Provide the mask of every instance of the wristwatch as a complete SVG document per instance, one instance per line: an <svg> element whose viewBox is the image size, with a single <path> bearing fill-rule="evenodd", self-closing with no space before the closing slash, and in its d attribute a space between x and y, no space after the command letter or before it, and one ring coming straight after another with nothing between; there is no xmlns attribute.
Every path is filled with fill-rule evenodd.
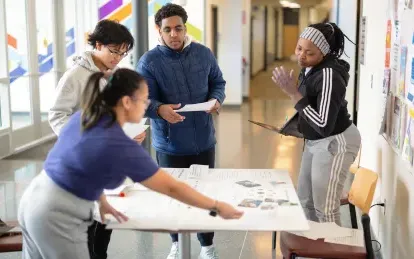
<svg viewBox="0 0 414 259"><path fill-rule="evenodd" d="M219 212L217 207L218 203L218 202L216 199L214 205L212 209L210 209L209 215L213 217L216 217L218 213Z"/></svg>

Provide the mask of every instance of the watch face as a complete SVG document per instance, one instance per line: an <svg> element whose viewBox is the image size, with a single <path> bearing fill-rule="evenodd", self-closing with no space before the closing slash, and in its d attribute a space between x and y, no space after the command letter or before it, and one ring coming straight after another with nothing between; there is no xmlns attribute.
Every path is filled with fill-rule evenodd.
<svg viewBox="0 0 414 259"><path fill-rule="evenodd" d="M210 211L210 214L209 212L210 216L214 216L213 217L217 216L217 212L215 211Z"/></svg>

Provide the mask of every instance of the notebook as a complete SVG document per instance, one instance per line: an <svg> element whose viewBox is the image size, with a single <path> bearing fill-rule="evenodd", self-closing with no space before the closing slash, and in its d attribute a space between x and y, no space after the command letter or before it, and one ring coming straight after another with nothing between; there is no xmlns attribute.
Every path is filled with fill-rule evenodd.
<svg viewBox="0 0 414 259"><path fill-rule="evenodd" d="M286 121L286 122L282 127L278 127L263 123L250 120L248 121L254 124L258 125L269 130L274 131L282 135L287 136L292 136L298 138L303 138L303 136L301 132L299 132L298 127L299 114L296 112L290 119Z"/></svg>

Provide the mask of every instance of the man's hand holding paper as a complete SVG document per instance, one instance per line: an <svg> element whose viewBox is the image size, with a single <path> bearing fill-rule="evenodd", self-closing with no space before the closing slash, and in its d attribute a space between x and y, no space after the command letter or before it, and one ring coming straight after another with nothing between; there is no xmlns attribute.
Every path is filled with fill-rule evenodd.
<svg viewBox="0 0 414 259"><path fill-rule="evenodd" d="M177 123L184 121L185 117L178 114L176 110L174 109L177 109L181 107L181 104L163 104L165 105L161 105L158 109L158 115L162 118L170 123L174 124Z"/></svg>

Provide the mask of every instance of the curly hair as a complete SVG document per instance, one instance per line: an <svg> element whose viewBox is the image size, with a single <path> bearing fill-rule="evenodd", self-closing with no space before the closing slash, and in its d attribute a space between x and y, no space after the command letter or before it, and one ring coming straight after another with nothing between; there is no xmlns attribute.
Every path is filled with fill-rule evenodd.
<svg viewBox="0 0 414 259"><path fill-rule="evenodd" d="M187 22L188 17L187 13L183 7L179 5L170 3L168 3L158 10L155 16L155 24L161 27L162 21L162 20L170 17L177 16L181 17L184 24Z"/></svg>
<svg viewBox="0 0 414 259"><path fill-rule="evenodd" d="M126 45L127 50L131 50L134 45L134 39L127 27L123 25L116 21L106 19L98 22L93 32L88 35L88 44L95 48L97 41L104 45Z"/></svg>

